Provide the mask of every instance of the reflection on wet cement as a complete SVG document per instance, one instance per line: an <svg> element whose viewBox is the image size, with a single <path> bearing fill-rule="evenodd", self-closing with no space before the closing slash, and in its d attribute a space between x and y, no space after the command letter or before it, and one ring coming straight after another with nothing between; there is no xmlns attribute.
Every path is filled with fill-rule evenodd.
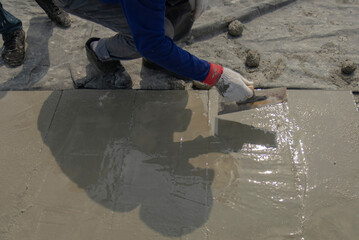
<svg viewBox="0 0 359 240"><path fill-rule="evenodd" d="M350 122L350 127L345 127L346 123L341 121L333 122L344 129L344 133L331 126L323 128L320 124L323 116L333 116L329 109L331 103L318 113L319 109L308 111L313 103L308 100L308 107L301 102L303 110L299 111L294 101L239 113L232 118L218 118L218 137L211 136L208 124L207 98L195 92L181 92L91 91L63 92L49 128L43 122L50 102L53 106L55 97L51 96L44 105L37 124L44 141L50 149L60 169L76 185L67 191L86 193L90 199L109 210L116 212L115 216L126 215L118 225L131 221L126 217L138 218L149 227L147 231L159 233L166 237L178 237L191 233L189 237L203 231L205 237L216 239L238 239L242 236L247 239L304 239L306 235L320 236L317 226L326 227L332 234L344 232L325 224L326 216L333 217L342 210L350 216L350 208L354 209L358 206L356 186L350 183L358 176L356 171L343 165L348 164L355 166L356 161L351 158L346 162L341 160L356 151L350 147L357 143L356 136L350 133L357 125L357 121ZM333 222L349 228L351 222L359 221L357 217L342 216ZM340 143L337 156L331 158L323 149L331 148ZM349 144L339 141L332 136L345 138L350 135ZM325 177L316 178L317 171ZM316 166L314 174L309 171Z"/></svg>
<svg viewBox="0 0 359 240"><path fill-rule="evenodd" d="M224 120L219 122L219 137L209 136L210 130L202 99L189 95L184 91L167 93L163 92L100 92L84 91L75 93L67 92L63 93L49 130L41 128L41 113L39 119L39 127L45 143L49 146L60 168L79 188L84 190L92 200L113 211L126 212L139 208L140 218L152 229L166 236L177 237L191 232L205 224L209 218L214 201L223 203L234 209L245 207L241 197L237 196L243 193L240 189L243 170L238 154L245 158L255 155L259 158L265 154L276 156L276 136L274 132L251 128L242 124ZM276 172L275 167L264 171L258 171L246 181L251 184L258 182L261 188L281 188L283 184L280 180L262 179L256 176L272 176L269 171ZM284 197L272 194L280 202ZM268 161L274 160L268 155ZM213 195L212 188L217 195Z"/></svg>
<svg viewBox="0 0 359 240"><path fill-rule="evenodd" d="M277 137L278 147L277 151L284 151L289 148L290 156L287 157L292 161L293 165L292 170L295 180L295 188L297 192L297 196L289 196L289 201L295 198L299 199L300 205L300 212L298 212L298 217L300 222L299 229L295 232L290 234L302 237L303 239L304 235L303 230L305 218L304 213L305 204L304 200L306 196L307 188L307 175L308 177L307 165L303 143L301 139L300 126L296 122L294 118L289 116L289 109L288 104L281 104L283 105L270 106L271 115L272 119L270 127L278 133ZM282 202L286 200L284 197L278 200ZM279 154L282 152L278 152Z"/></svg>
<svg viewBox="0 0 359 240"><path fill-rule="evenodd" d="M336 92L337 98L333 98L333 92L321 92L322 95L291 91L287 103L242 112L218 119L217 137L210 136L212 129L208 125L210 115L206 95L194 92L161 92L111 91L107 92L89 91L63 92L60 101L53 93L46 102L39 117L38 126L44 141L51 151L61 171L55 171L59 177L64 174L69 178L51 177L47 189L57 188L56 180L62 181L59 192L71 198L77 194L83 196L85 192L89 198L105 208L99 211L104 214L111 213L111 225L127 228L134 226L127 234L132 234L133 230L142 226L141 236L160 232L165 238L183 236L196 239L316 239L323 235L327 239L351 239L358 234L356 227L359 217L351 212L358 207L358 164L357 157L358 134L352 131L358 129L358 114L337 106L349 106L352 100L347 95ZM45 123L49 116L47 104L55 105L54 100L59 102L49 127ZM51 204L55 207L63 198ZM76 204L76 200L69 200L69 204ZM46 190L42 198L48 196ZM343 116L349 119L343 122ZM148 228L142 227L143 222Z"/></svg>
<svg viewBox="0 0 359 240"><path fill-rule="evenodd" d="M272 141L260 142L256 144L250 141L245 141L240 151L230 153L237 161L243 163L239 175L238 184L224 190L220 190L219 199L229 207L241 213L241 216L248 220L255 216L255 219L261 219L261 225L267 225L268 229L258 231L254 236L260 239L267 239L278 235L284 238L282 239L293 237L303 237L304 209L304 199L307 189L306 183L307 173L307 166L305 156L305 147L300 138L301 135L299 126L294 119L290 117L288 104L284 103L265 107L236 115L232 117L242 123L244 127L240 129L248 137L252 139L258 137L259 140L271 139L270 133L275 133L274 137ZM239 221L255 232L255 221L250 221L251 224ZM233 128L228 128L228 132ZM229 135L227 131L224 135Z"/></svg>

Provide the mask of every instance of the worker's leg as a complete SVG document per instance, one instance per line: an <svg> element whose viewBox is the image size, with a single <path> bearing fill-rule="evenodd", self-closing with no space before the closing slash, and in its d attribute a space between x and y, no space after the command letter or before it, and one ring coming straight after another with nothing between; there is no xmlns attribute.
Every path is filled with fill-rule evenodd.
<svg viewBox="0 0 359 240"><path fill-rule="evenodd" d="M22 22L18 19L5 10L4 10L2 5L0 2L0 33L2 36L4 43L4 47L1 56L3 58L4 62L13 67L20 66L24 62L25 58L25 34L22 28Z"/></svg>
<svg viewBox="0 0 359 240"><path fill-rule="evenodd" d="M136 48L128 24L120 4L106 4L98 0L55 0L55 3L66 11L80 17L94 22L109 28L118 33L114 36L109 38L103 38L96 44L95 49L96 53L100 59L106 60L109 57L113 57L118 59L127 60L141 57Z"/></svg>
<svg viewBox="0 0 359 240"><path fill-rule="evenodd" d="M53 0L35 0L38 4L45 12L52 21L54 21L57 25L62 27L66 27L66 28L71 26L71 20L68 14L62 10L60 9L54 4Z"/></svg>
<svg viewBox="0 0 359 240"><path fill-rule="evenodd" d="M3 8L2 4L0 2L0 34L5 34L19 30L23 29L22 28L22 22L18 19L12 15L4 9Z"/></svg>
<svg viewBox="0 0 359 240"><path fill-rule="evenodd" d="M57 5L66 11L80 17L97 23L118 32L118 34L110 38L94 39L89 39L87 49L91 48L95 52L96 58L91 53L90 61L94 63L100 71L107 72L113 68L107 66L118 65L113 60L128 60L141 57L135 46L129 26L120 4L106 4L98 0L55 0ZM168 12L169 16L165 20L165 31L167 36L173 39L174 37L178 40L184 36L183 31L188 32L193 24L187 24L188 20L191 21L189 4L183 6L183 3L179 9L176 5L172 10ZM154 69L163 70L162 68L151 62L144 59L145 66ZM176 34L172 21L175 21L180 28L176 28L181 30ZM101 62L106 62L106 64L101 64ZM183 14L187 14L185 18ZM187 20L187 22L183 22L183 20ZM110 65L108 61L112 61Z"/></svg>
<svg viewBox="0 0 359 240"><path fill-rule="evenodd" d="M110 58L114 58L122 60L128 60L141 57L136 48L133 40L131 32L121 6L120 4L106 4L98 0L55 0L55 3L66 11L80 17L97 23L111 29L116 32L119 32L115 36L107 38L102 38L94 47L96 53L100 59L107 60ZM173 38L174 32L173 27L170 21L167 18L165 24L166 35Z"/></svg>

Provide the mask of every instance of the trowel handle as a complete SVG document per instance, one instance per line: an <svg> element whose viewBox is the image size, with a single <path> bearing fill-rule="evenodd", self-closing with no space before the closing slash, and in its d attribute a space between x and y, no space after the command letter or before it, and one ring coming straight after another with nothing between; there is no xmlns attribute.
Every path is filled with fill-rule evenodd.
<svg viewBox="0 0 359 240"><path fill-rule="evenodd" d="M252 91L254 95L254 85L249 85L248 87L252 90Z"/></svg>

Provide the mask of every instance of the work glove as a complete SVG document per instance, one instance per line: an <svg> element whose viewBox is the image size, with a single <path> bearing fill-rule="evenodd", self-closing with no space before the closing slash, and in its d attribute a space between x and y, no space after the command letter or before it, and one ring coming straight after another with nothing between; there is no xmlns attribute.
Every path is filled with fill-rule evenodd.
<svg viewBox="0 0 359 240"><path fill-rule="evenodd" d="M198 19L201 15L206 9L208 6L208 0L189 0L189 2L191 6L192 11L194 11L194 20Z"/></svg>
<svg viewBox="0 0 359 240"><path fill-rule="evenodd" d="M225 102L234 102L232 101L241 102L245 102L247 99L252 97L254 93L253 88L253 82L249 81L245 78L239 73L227 68L211 63L210 69L209 73L203 83L207 84L211 86L216 86L218 91L223 97Z"/></svg>

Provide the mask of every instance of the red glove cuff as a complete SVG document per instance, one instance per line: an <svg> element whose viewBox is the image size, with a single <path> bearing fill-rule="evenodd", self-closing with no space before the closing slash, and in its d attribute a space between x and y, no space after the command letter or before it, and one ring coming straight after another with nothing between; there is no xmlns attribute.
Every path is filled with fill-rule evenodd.
<svg viewBox="0 0 359 240"><path fill-rule="evenodd" d="M211 86L214 86L220 78L223 73L223 67L221 65L217 65L212 63L210 63L210 68L209 72L207 76L203 82L203 83L207 84Z"/></svg>

